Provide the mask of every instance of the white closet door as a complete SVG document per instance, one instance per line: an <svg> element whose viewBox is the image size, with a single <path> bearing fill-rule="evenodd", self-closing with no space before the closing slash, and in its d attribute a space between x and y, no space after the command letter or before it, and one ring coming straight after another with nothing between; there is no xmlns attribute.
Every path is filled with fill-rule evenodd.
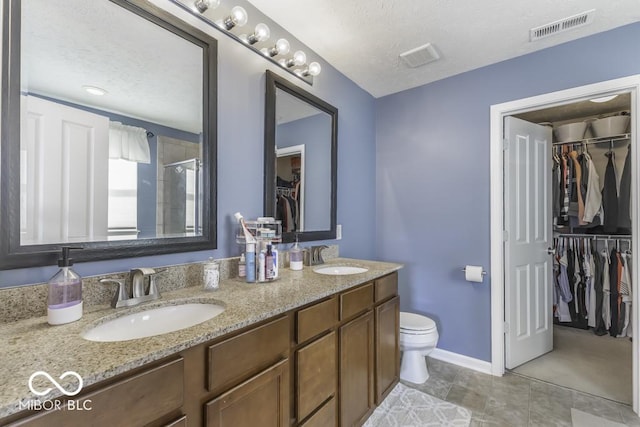
<svg viewBox="0 0 640 427"><path fill-rule="evenodd" d="M22 96L23 121L21 147L21 244L41 244L86 241L106 240L108 231L107 218L108 196L108 118L32 96Z"/></svg>
<svg viewBox="0 0 640 427"><path fill-rule="evenodd" d="M511 369L552 350L553 346L552 301L553 284L552 277L552 258L548 250L552 244L551 129L508 116L505 120L505 134L508 140L505 152L505 225L507 236L505 244L505 301L506 333L505 337L506 367Z"/></svg>

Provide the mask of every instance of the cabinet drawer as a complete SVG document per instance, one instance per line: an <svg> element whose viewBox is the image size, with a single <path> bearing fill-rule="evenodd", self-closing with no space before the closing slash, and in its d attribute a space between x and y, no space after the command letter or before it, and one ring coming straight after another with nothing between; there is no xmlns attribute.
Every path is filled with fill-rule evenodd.
<svg viewBox="0 0 640 427"><path fill-rule="evenodd" d="M313 337L332 328L338 322L338 301L336 296L328 300L298 311L296 315L297 322L296 341L298 344L304 342Z"/></svg>
<svg viewBox="0 0 640 427"><path fill-rule="evenodd" d="M214 391L229 387L287 356L290 343L290 322L287 316L272 321L259 327L252 329L232 338L208 347L208 391Z"/></svg>
<svg viewBox="0 0 640 427"><path fill-rule="evenodd" d="M330 397L335 395L337 384L337 351L336 332L334 331L329 334L311 343L297 351L297 362L296 381L297 391L296 395L297 401L297 420L303 420Z"/></svg>
<svg viewBox="0 0 640 427"><path fill-rule="evenodd" d="M187 427L187 417L186 415L181 417L180 418L173 421L168 424L165 425L165 427Z"/></svg>
<svg viewBox="0 0 640 427"><path fill-rule="evenodd" d="M289 367L288 360L283 360L218 397L205 404L206 427L246 427L259 426L286 427L290 426L289 410L290 406L289 393Z"/></svg>
<svg viewBox="0 0 640 427"><path fill-rule="evenodd" d="M398 291L398 286L397 273L393 273L391 274L375 280L375 301L376 303L397 295Z"/></svg>
<svg viewBox="0 0 640 427"><path fill-rule="evenodd" d="M22 426L63 426L68 427L93 425L102 426L121 425L126 420L127 425L145 425L181 407L183 403L183 387L184 365L183 359L178 359L139 373L110 385L73 399L82 406L88 404L92 410L70 412L64 409L54 411L42 412L34 416L19 421L11 425Z"/></svg>
<svg viewBox="0 0 640 427"><path fill-rule="evenodd" d="M306 421L299 426L303 427L335 427L337 423L336 398L334 397L324 404L323 407Z"/></svg>
<svg viewBox="0 0 640 427"><path fill-rule="evenodd" d="M345 292L340 295L340 320L344 320L362 312L370 308L373 303L373 298L374 294L373 283L370 283L356 289Z"/></svg>

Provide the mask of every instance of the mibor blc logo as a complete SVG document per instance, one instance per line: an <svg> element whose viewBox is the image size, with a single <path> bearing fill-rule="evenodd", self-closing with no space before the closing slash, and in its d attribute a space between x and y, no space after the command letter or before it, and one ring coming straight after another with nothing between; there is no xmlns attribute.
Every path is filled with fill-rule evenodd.
<svg viewBox="0 0 640 427"><path fill-rule="evenodd" d="M50 387L40 391L36 389L33 384L34 379L39 376L43 376L49 380L60 392L67 396L74 396L78 394L82 389L83 385L83 381L81 376L77 372L73 371L67 371L62 374L58 379L62 380L68 376L74 376L78 381L78 388L74 391L68 391L50 375L44 371L36 371L30 376L28 384L29 388L31 392L38 396L44 396L50 393L53 389Z"/></svg>
<svg viewBox="0 0 640 427"><path fill-rule="evenodd" d="M36 371L29 377L28 386L31 392L35 395L41 397L45 396L51 392L56 388L64 395L69 397L77 395L83 389L83 379L76 371L66 371L56 380L48 373L44 371ZM92 402L90 399L78 400L61 400L57 399L41 401L36 399L19 402L20 411L24 409L39 411L43 410L47 411L52 410L79 411L90 411ZM63 381L66 377L71 377L77 380L77 388L68 390L58 380ZM53 387L40 388L33 383L39 377L47 380ZM38 381L38 386L42 383Z"/></svg>

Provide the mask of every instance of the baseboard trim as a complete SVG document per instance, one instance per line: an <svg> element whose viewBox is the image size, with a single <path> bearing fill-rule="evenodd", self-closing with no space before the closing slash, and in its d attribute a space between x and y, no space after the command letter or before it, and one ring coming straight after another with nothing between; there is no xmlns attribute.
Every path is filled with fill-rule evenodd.
<svg viewBox="0 0 640 427"><path fill-rule="evenodd" d="M429 357L446 362L487 374L492 375L492 366L490 362L485 361L467 356L441 349L435 348L429 355Z"/></svg>

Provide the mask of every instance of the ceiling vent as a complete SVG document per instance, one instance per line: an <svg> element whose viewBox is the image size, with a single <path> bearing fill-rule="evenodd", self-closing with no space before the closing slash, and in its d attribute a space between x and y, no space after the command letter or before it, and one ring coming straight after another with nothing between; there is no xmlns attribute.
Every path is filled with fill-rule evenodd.
<svg viewBox="0 0 640 427"><path fill-rule="evenodd" d="M566 31L592 23L594 17L595 9L591 9L591 10L565 18L545 25L530 29L530 42L544 38Z"/></svg>
<svg viewBox="0 0 640 427"><path fill-rule="evenodd" d="M440 56L433 45L430 42L424 45L410 50L400 54L399 57L404 61L406 65L412 68L415 68L437 60L441 57Z"/></svg>

